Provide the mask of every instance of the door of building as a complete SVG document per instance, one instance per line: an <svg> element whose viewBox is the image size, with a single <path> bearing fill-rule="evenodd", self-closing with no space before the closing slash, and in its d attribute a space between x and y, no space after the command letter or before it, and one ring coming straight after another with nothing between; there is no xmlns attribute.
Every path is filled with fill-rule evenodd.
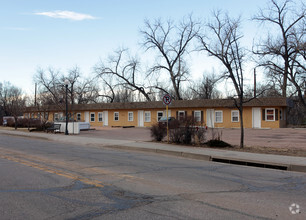
<svg viewBox="0 0 306 220"><path fill-rule="evenodd" d="M138 127L144 127L144 111L143 110L139 110L138 113Z"/></svg>
<svg viewBox="0 0 306 220"><path fill-rule="evenodd" d="M85 122L89 122L89 112L87 110L84 115L85 116L84 119L85 117Z"/></svg>
<svg viewBox="0 0 306 220"><path fill-rule="evenodd" d="M108 111L103 111L103 126L108 126Z"/></svg>
<svg viewBox="0 0 306 220"><path fill-rule="evenodd" d="M207 127L213 128L214 126L214 109L207 109L206 113L206 117Z"/></svg>
<svg viewBox="0 0 306 220"><path fill-rule="evenodd" d="M255 128L261 128L261 108L252 108L252 127Z"/></svg>

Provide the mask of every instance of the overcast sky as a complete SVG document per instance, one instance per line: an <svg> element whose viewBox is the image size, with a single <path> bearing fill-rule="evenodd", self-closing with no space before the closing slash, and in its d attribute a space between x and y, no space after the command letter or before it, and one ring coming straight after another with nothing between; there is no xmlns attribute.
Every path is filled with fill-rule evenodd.
<svg viewBox="0 0 306 220"><path fill-rule="evenodd" d="M21 88L29 95L34 93L33 75L39 67L46 68L50 66L59 69L64 73L68 69L77 65L86 76L92 74L92 68L100 59L104 59L112 52L120 47L128 47L140 54L145 52L140 48L141 37L139 31L143 24L145 19L153 20L158 18L178 20L192 12L194 18L208 18L213 10L218 9L226 10L233 16L242 15L244 23L244 34L251 46L252 37L256 34L257 26L249 20L252 15L257 12L259 7L266 7L268 0L249 1L245 0L170 0L125 0L0 0L0 82L8 81ZM192 62L191 72L197 78L205 71L212 71L210 65L197 56Z"/></svg>

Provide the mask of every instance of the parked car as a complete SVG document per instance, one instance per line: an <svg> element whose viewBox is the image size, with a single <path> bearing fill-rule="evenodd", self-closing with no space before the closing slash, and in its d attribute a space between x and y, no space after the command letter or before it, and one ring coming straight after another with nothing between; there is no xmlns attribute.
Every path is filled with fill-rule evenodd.
<svg viewBox="0 0 306 220"><path fill-rule="evenodd" d="M178 120L177 120L173 117L168 117L168 122L169 128L173 128L178 126ZM161 117L159 121L158 122L159 124L163 124L163 125L167 126L167 117Z"/></svg>

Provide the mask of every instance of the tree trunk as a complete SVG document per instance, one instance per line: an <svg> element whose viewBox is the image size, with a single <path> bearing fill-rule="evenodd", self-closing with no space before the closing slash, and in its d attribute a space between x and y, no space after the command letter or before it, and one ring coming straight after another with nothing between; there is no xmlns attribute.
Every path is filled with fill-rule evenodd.
<svg viewBox="0 0 306 220"><path fill-rule="evenodd" d="M243 148L244 146L244 132L243 117L243 99L241 96L239 99L239 107L238 107L240 119L241 134L240 141L240 148Z"/></svg>
<svg viewBox="0 0 306 220"><path fill-rule="evenodd" d="M181 100L179 89L177 86L174 76L174 74L171 70L171 79L173 87L176 97L177 100Z"/></svg>
<svg viewBox="0 0 306 220"><path fill-rule="evenodd" d="M288 74L288 73L285 69L283 81L282 92L282 97L287 97L286 92L287 88ZM286 70L286 65L285 68Z"/></svg>
<svg viewBox="0 0 306 220"><path fill-rule="evenodd" d="M239 109L240 119L241 132L240 143L240 148L243 148L244 146L244 132L243 117L243 110L242 105L240 111Z"/></svg>
<svg viewBox="0 0 306 220"><path fill-rule="evenodd" d="M15 121L15 130L17 130L18 117L14 117Z"/></svg>

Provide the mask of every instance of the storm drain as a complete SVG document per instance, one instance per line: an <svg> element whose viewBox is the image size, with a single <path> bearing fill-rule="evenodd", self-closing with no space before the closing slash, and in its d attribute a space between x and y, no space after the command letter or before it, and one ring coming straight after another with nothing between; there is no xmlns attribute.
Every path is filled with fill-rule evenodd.
<svg viewBox="0 0 306 220"><path fill-rule="evenodd" d="M211 158L211 161L215 162L224 163L233 164L237 165L248 166L264 168L274 169L281 170L288 170L288 168L289 167L285 166L270 164L260 163L244 161L234 160L219 158Z"/></svg>

